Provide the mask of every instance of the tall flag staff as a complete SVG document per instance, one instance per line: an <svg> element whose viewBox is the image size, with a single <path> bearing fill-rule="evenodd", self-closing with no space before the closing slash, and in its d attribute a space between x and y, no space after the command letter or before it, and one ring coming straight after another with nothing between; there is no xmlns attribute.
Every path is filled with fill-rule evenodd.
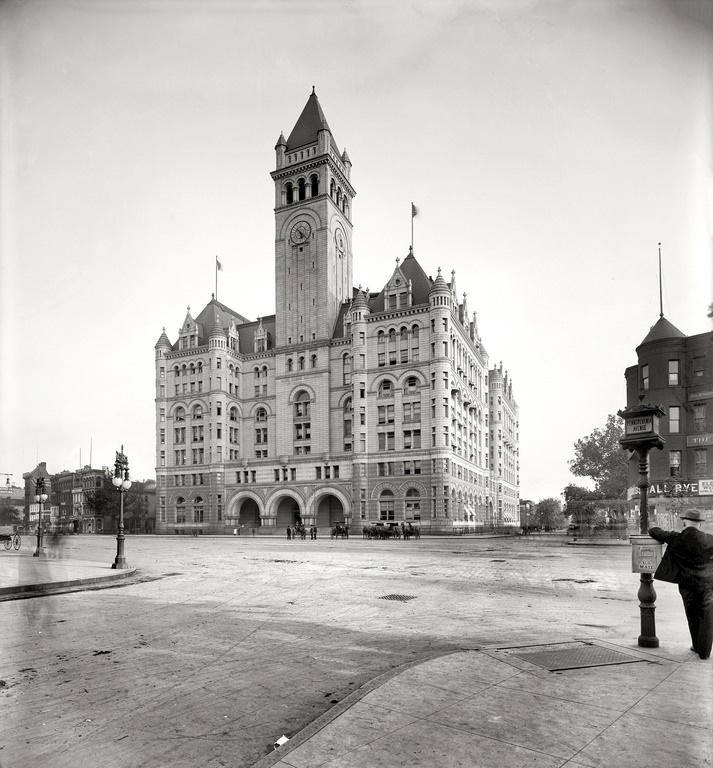
<svg viewBox="0 0 713 768"><path fill-rule="evenodd" d="M660 310L660 318L663 318L664 314L663 310L662 287L662 278L661 255L661 244L659 241L658 246L658 256L659 278L659 288Z"/></svg>
<svg viewBox="0 0 713 768"><path fill-rule="evenodd" d="M412 219L411 224L411 250L413 253L414 234L413 236L414 228L413 221L416 216L418 212L416 208L412 201L411 206Z"/></svg>
<svg viewBox="0 0 713 768"><path fill-rule="evenodd" d="M215 295L216 301L218 298L218 271L222 270L222 265L216 255L215 262Z"/></svg>

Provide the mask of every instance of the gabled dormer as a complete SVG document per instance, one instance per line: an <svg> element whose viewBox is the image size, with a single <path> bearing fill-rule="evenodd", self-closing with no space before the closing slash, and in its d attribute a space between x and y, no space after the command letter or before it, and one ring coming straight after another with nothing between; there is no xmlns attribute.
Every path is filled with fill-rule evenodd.
<svg viewBox="0 0 713 768"><path fill-rule="evenodd" d="M200 328L192 316L190 310L190 306L188 306L186 316L182 325L179 331L179 349L184 350L198 347L200 342Z"/></svg>
<svg viewBox="0 0 713 768"><path fill-rule="evenodd" d="M390 311L400 310L412 306L412 286L411 282L404 273L400 266L400 259L396 258L396 267L390 279L385 286L383 291L384 299L384 311Z"/></svg>
<svg viewBox="0 0 713 768"><path fill-rule="evenodd" d="M267 351L268 347L268 334L263 325L262 318L258 318L258 326L254 335L254 353L262 353Z"/></svg>
<svg viewBox="0 0 713 768"><path fill-rule="evenodd" d="M239 332L234 320L232 318L228 331L228 348L235 353L239 352Z"/></svg>

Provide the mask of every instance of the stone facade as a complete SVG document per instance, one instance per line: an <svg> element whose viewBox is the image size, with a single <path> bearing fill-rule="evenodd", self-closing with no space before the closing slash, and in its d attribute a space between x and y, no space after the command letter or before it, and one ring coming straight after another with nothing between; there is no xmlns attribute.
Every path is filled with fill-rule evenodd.
<svg viewBox="0 0 713 768"><path fill-rule="evenodd" d="M500 364L492 369L465 296L458 297L455 277L427 276L411 250L395 267L381 291L353 289L351 161L345 151L340 153L314 91L288 139L281 135L276 145L275 194L275 314L251 322L213 297L196 317L188 310L175 343L163 331L156 345L157 532L280 533L299 523L325 532L343 521L356 533L370 525L396 526L409 522L429 533L468 531L519 523L519 414L509 377Z"/></svg>

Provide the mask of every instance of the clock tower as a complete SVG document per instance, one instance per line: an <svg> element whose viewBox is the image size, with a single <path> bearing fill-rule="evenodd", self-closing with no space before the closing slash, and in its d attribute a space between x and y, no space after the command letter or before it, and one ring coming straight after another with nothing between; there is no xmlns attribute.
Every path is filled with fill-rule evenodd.
<svg viewBox="0 0 713 768"><path fill-rule="evenodd" d="M351 163L346 151L340 153L313 88L307 103L287 140L281 134L276 145L276 168L271 174L275 184L275 214L276 348L331 339L342 303L352 297L352 201L356 193L351 184Z"/></svg>

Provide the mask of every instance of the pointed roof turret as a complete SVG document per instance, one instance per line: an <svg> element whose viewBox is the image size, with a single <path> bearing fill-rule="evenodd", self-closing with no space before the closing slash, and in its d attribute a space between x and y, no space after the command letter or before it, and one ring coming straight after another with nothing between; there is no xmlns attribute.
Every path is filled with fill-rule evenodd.
<svg viewBox="0 0 713 768"><path fill-rule="evenodd" d="M651 328L648 334L639 346L652 342L665 339L686 338L686 335L677 328L662 315L656 323Z"/></svg>
<svg viewBox="0 0 713 768"><path fill-rule="evenodd" d="M171 349L172 345L166 334L165 328L164 326L161 334L155 345L155 349L164 348Z"/></svg>
<svg viewBox="0 0 713 768"><path fill-rule="evenodd" d="M283 132L281 132L277 142L275 146L275 149L282 146L286 146L287 144Z"/></svg>
<svg viewBox="0 0 713 768"><path fill-rule="evenodd" d="M318 139L319 132L324 130L329 133L331 146L339 156L340 154L313 87L312 93L287 140L286 150L291 151L300 147L316 143Z"/></svg>
<svg viewBox="0 0 713 768"><path fill-rule="evenodd" d="M216 313L214 323L210 335L212 337L220 336L221 338L225 338L225 332L223 328L221 323L219 314Z"/></svg>
<svg viewBox="0 0 713 768"><path fill-rule="evenodd" d="M449 294L450 292L448 285L443 277L441 272L441 268L439 266L436 280L434 281L430 292L433 293L441 293L441 292Z"/></svg>
<svg viewBox="0 0 713 768"><path fill-rule="evenodd" d="M357 310L357 309L362 311L369 312L369 305L366 293L362 289L360 284L358 289L357 294L352 303L352 311Z"/></svg>

